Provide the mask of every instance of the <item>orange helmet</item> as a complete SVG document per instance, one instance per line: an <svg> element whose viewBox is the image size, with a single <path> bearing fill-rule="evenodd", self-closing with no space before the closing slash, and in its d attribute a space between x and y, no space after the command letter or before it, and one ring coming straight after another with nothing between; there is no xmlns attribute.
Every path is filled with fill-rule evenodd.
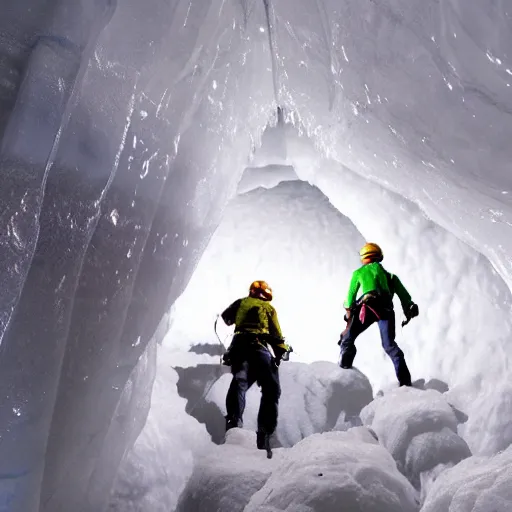
<svg viewBox="0 0 512 512"><path fill-rule="evenodd" d="M258 280L253 282L250 286L249 291L249 295L252 297L259 298L263 300L270 301L272 300L272 290L266 281Z"/></svg>
<svg viewBox="0 0 512 512"><path fill-rule="evenodd" d="M381 248L375 243L366 243L360 251L360 256L361 260L368 258L369 259L379 262L383 260L383 253Z"/></svg>

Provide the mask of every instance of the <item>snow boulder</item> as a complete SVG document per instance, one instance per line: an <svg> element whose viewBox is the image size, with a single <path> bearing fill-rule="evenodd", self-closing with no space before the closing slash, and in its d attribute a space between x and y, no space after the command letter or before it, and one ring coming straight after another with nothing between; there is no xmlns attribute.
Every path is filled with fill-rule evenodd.
<svg viewBox="0 0 512 512"><path fill-rule="evenodd" d="M358 370L344 370L334 363L320 361L309 364L290 362L283 362L280 367L280 377L282 392L279 407L279 420L276 434L277 440L282 446L290 447L310 435L331 430L344 430L361 424L359 414L363 407L372 401L373 395L369 380ZM257 430L257 416L261 394L258 386L254 385L247 394L247 402L244 418L244 427L251 430ZM225 415L225 399L232 377L224 374L211 389L206 399L217 404Z"/></svg>
<svg viewBox="0 0 512 512"><path fill-rule="evenodd" d="M270 460L266 458L266 451L256 450L256 433L236 428L227 432L225 445L215 445L198 460L191 477L179 501L176 512L242 512L253 494L261 488L277 466L283 454L283 449L274 450L274 457Z"/></svg>
<svg viewBox="0 0 512 512"><path fill-rule="evenodd" d="M251 499L244 512L271 512L286 511L309 512L330 512L336 510L355 512L410 512L417 511L419 507L415 491L405 477L398 472L395 462L387 451L379 445L370 432L361 426L345 432L332 432L310 436L291 448L286 450L281 460L266 483Z"/></svg>
<svg viewBox="0 0 512 512"><path fill-rule="evenodd" d="M380 443L389 451L395 460L400 471L406 476L416 489L422 489L422 496L426 491L426 486L444 469L451 467L471 455L470 449L464 440L457 435L458 420L455 411L442 394L434 390L420 390L412 388L398 388L378 398L362 410L361 417L363 424L371 428L377 435Z"/></svg>
<svg viewBox="0 0 512 512"><path fill-rule="evenodd" d="M421 512L510 512L512 508L512 446L505 451L493 457L471 457L463 461L456 466L444 472L436 481L430 490Z"/></svg>

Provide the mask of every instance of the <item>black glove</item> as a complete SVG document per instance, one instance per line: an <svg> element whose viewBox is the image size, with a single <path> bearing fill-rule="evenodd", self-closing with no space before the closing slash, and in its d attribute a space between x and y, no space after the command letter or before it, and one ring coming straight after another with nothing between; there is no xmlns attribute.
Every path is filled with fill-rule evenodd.
<svg viewBox="0 0 512 512"><path fill-rule="evenodd" d="M406 315L406 320L402 322L402 327L403 327L409 323L412 319L418 316L419 316L419 309L417 304L413 303L412 303L407 310L408 311L404 311L405 317Z"/></svg>
<svg viewBox="0 0 512 512"><path fill-rule="evenodd" d="M405 313L407 320L411 321L410 320L418 316L419 316L419 309L417 304L414 303L413 302Z"/></svg>
<svg viewBox="0 0 512 512"><path fill-rule="evenodd" d="M232 364L229 351L228 351L224 353L222 357L222 364L227 366L231 366Z"/></svg>
<svg viewBox="0 0 512 512"><path fill-rule="evenodd" d="M286 343L284 338L277 339L278 343L272 343L272 349L275 355L275 358L281 360L289 360L289 353L293 351L292 347Z"/></svg>

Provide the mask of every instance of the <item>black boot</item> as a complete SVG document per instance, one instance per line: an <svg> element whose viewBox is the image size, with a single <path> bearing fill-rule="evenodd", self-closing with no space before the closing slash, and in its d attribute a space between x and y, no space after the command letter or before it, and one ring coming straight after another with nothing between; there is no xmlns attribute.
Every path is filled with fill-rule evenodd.
<svg viewBox="0 0 512 512"><path fill-rule="evenodd" d="M243 428L243 423L241 419L237 419L231 418L226 417L226 432L231 429L234 428Z"/></svg>
<svg viewBox="0 0 512 512"><path fill-rule="evenodd" d="M257 448L260 450L266 450L267 454L267 458L272 458L272 451L270 447L270 439L271 435L267 434L264 432L259 432L258 430L257 435Z"/></svg>

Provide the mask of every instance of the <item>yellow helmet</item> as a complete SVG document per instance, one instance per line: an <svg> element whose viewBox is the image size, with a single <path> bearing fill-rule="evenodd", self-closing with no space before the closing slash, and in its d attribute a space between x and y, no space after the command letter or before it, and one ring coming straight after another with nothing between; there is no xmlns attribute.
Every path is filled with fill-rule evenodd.
<svg viewBox="0 0 512 512"><path fill-rule="evenodd" d="M253 282L250 286L249 291L249 296L259 298L263 300L270 301L272 300L272 290L266 281L258 280Z"/></svg>
<svg viewBox="0 0 512 512"><path fill-rule="evenodd" d="M382 250L378 244L374 243L366 243L360 251L360 256L361 260L368 258L379 262L383 260L383 254Z"/></svg>

